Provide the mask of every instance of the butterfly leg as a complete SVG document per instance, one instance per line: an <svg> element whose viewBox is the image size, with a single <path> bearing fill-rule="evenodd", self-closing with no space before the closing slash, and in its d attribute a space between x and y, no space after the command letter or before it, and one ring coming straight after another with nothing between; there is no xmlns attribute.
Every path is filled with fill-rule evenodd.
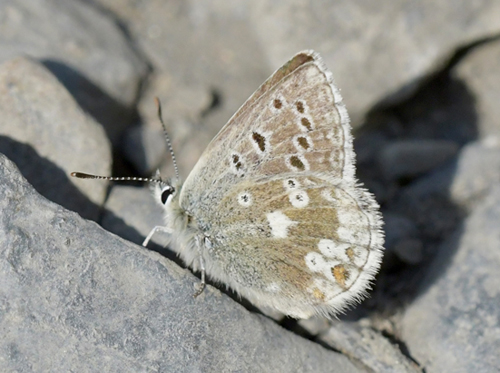
<svg viewBox="0 0 500 373"><path fill-rule="evenodd" d="M147 236L142 244L142 246L147 247L147 245L156 232L160 232L158 231L164 232L168 234L172 234L173 232L172 230L166 227L162 226L155 226Z"/></svg>
<svg viewBox="0 0 500 373"><path fill-rule="evenodd" d="M205 263L202 255L201 244L199 237L196 237L196 244L199 256L199 260L201 275L201 281L200 285L198 289L193 295L194 298L198 297L204 290L206 285L205 278Z"/></svg>

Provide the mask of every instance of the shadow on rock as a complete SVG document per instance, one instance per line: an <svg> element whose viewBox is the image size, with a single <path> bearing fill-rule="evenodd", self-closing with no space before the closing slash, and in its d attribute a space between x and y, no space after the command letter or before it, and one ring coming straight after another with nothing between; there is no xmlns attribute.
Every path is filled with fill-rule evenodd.
<svg viewBox="0 0 500 373"><path fill-rule="evenodd" d="M44 66L51 71L54 75L65 87L73 96L80 106L98 122L102 124L111 142L116 146L120 140L123 130L135 124L139 121L139 116L136 110L122 104L110 96L78 71L60 61L46 59L40 61Z"/></svg>
<svg viewBox="0 0 500 373"><path fill-rule="evenodd" d="M450 75L450 66L431 78L407 101L389 109L380 110L369 115L366 125L355 142L356 150L359 154L358 176L376 194L386 221L386 254L373 297L378 308L391 314L429 287L428 271L443 243L453 233L459 232L466 212L450 198L450 188L456 174L458 158L463 147L478 138L478 117L473 96L464 82ZM425 172L410 174L393 174L394 168L415 170L415 164L428 162L433 156L426 152L430 144L455 145L457 151L444 162ZM408 149L401 145L388 158L380 155L396 145L417 144L413 157L408 157ZM447 250L446 260L440 259L443 274L456 250Z"/></svg>
<svg viewBox="0 0 500 373"><path fill-rule="evenodd" d="M17 165L21 173L35 189L36 191L49 200L58 204L69 210L77 212L84 218L94 220L102 214L101 207L95 204L72 184L67 173L49 160L41 156L30 146L16 141L4 136L0 136L0 151ZM136 229L126 224L123 220L112 213L113 212L106 211L109 220L113 221L113 232L130 241L140 245L145 238ZM148 249L155 251L180 264L180 260L168 249L153 243L149 243Z"/></svg>

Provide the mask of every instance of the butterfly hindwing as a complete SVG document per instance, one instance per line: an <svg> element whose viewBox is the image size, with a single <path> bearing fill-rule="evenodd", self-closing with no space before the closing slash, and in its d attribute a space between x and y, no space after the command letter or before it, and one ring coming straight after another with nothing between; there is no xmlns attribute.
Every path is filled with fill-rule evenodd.
<svg viewBox="0 0 500 373"><path fill-rule="evenodd" d="M320 309L326 305L337 310L343 309L344 294L355 287L358 281L366 282L366 269L377 264L380 259L379 248L373 245L377 235L371 218L359 203L359 195L353 194L349 185L342 182L333 184L328 180L309 174L301 176L293 175L275 177L240 183L228 192L219 205L220 210L226 212L212 229L220 234L213 237L215 246L230 246L231 250L220 250L218 260L224 265L223 272L234 274L233 279L241 286L245 285L255 294L254 298L268 298L266 303L278 302L285 304L291 298L312 309ZM288 304L287 308L292 309L294 304ZM244 295L246 290L240 290Z"/></svg>

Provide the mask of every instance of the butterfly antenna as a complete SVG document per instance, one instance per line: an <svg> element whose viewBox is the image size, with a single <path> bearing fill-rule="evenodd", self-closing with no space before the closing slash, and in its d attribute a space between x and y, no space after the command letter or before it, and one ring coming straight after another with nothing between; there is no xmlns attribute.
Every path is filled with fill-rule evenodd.
<svg viewBox="0 0 500 373"><path fill-rule="evenodd" d="M89 174L78 172L72 172L70 176L82 179L99 179L113 181L129 181L150 182L161 183L164 182L160 179L145 178L139 177L117 177L101 176Z"/></svg>
<svg viewBox="0 0 500 373"><path fill-rule="evenodd" d="M166 127L162 118L162 112L160 100L156 96L155 99L157 105L158 113L158 117L162 126L164 135L167 145L168 148L171 155L177 180L179 180L179 173L175 155L171 143L170 139L167 132Z"/></svg>

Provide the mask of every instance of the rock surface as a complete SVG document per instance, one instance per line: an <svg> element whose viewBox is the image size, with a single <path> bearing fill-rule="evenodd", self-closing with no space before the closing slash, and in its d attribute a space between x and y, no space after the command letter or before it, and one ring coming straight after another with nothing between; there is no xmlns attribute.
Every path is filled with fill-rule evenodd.
<svg viewBox="0 0 500 373"><path fill-rule="evenodd" d="M322 342L349 356L355 360L361 362L366 366L376 372L387 372L414 373L422 371L416 364L408 360L400 351L398 347L394 345L379 333L369 327L365 327L357 323L341 322L337 322L325 333L321 334L319 338Z"/></svg>
<svg viewBox="0 0 500 373"><path fill-rule="evenodd" d="M82 111L73 98L53 75L44 67L35 61L20 57L0 65L0 151L7 155L16 162L22 173L41 194L67 208L78 212L86 218L97 220L100 206L104 203L106 192L106 183L101 181L89 183L68 176L73 171L89 171L105 175L111 173L111 153L108 138L100 125Z"/></svg>
<svg viewBox="0 0 500 373"><path fill-rule="evenodd" d="M380 167L385 176L389 179L396 179L404 177L413 177L427 173L453 159L458 150L458 145L454 142L442 140L408 140L404 141L394 141L380 151L379 158Z"/></svg>
<svg viewBox="0 0 500 373"><path fill-rule="evenodd" d="M106 124L107 133L115 143L119 137L119 125L127 120L126 115L130 116L144 75L147 71L147 65L138 55L114 21L94 7L84 1L46 0L4 0L0 5L2 20L0 28L0 62L4 62L21 55L35 58L44 63L75 97L79 104L99 121Z"/></svg>
<svg viewBox="0 0 500 373"><path fill-rule="evenodd" d="M402 324L402 336L417 360L431 372L449 371L458 372L494 372L500 365L500 357L498 353L500 349L500 273L498 269L500 265L500 189L497 185L487 197L464 222L464 223L439 249L438 255L426 277L422 281L419 295L406 311Z"/></svg>
<svg viewBox="0 0 500 373"><path fill-rule="evenodd" d="M103 228L137 244L142 244L145 238L155 226L163 226L165 223L163 214L163 210L159 204L154 200L152 192L146 187L139 187L115 185L111 190L105 205L105 210L101 222ZM168 236L163 237L161 232L153 236L153 241L162 247L168 243Z"/></svg>
<svg viewBox="0 0 500 373"><path fill-rule="evenodd" d="M453 76L467 82L468 87L472 92L476 100L478 113L482 119L479 123L478 130L480 137L498 139L500 136L500 124L498 119L500 116L500 105L498 105L500 93L498 89L500 85L500 74L498 71L496 62L500 59L500 43L497 41L480 47L475 52L468 55L463 60L452 72Z"/></svg>
<svg viewBox="0 0 500 373"><path fill-rule="evenodd" d="M199 0L182 3L173 1L151 0L138 4L131 0L97 0L129 23L131 32L155 67L168 73L172 78L213 87L224 93L225 102L222 110L229 117L256 88L255 80L262 82L269 74L301 49L314 49L321 53L326 63L332 70L354 121L359 123L367 111L380 102L393 102L407 96L416 88L416 82L441 65L459 47L499 32L500 3L490 0L462 3L458 9L453 2L423 1L416 3L407 0L385 1L370 4L361 0L345 2L323 0L312 3L304 0L281 1L252 0L229 2Z"/></svg>
<svg viewBox="0 0 500 373"><path fill-rule="evenodd" d="M165 141L161 127L159 125L155 128L152 126L135 126L127 130L124 136L123 146L122 146L124 156L134 167L141 175L152 175L166 157L167 151Z"/></svg>

